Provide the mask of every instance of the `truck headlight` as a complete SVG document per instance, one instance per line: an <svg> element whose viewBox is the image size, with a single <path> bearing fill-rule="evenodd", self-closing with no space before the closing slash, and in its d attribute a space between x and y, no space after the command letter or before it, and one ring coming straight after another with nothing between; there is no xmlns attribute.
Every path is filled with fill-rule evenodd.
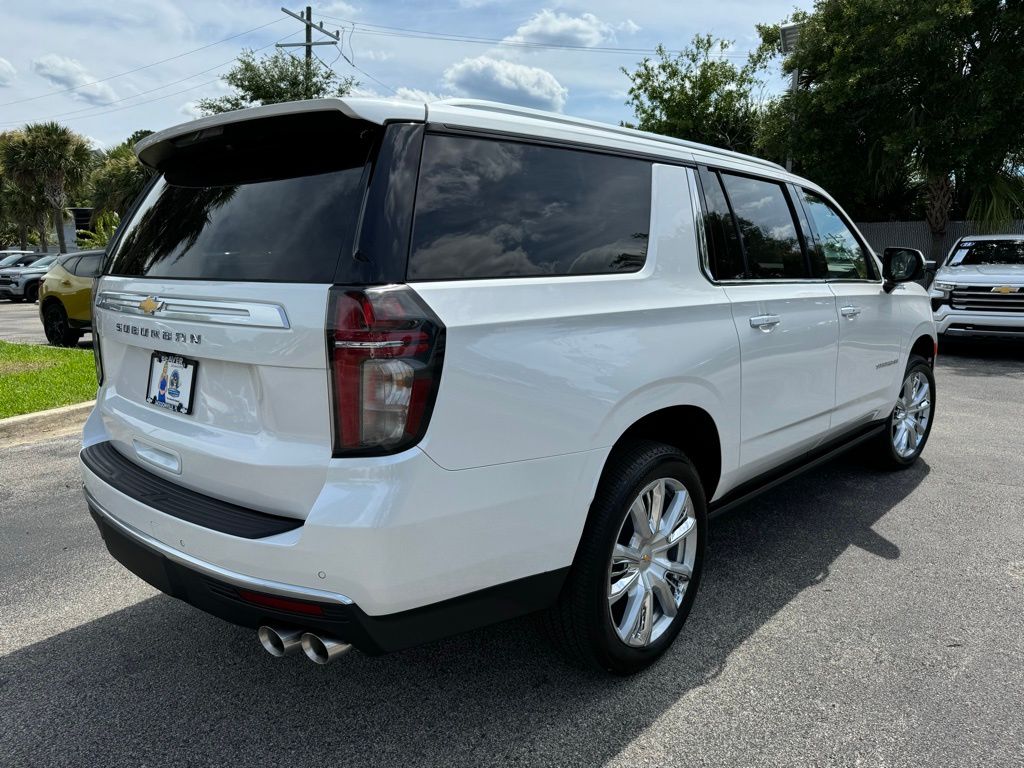
<svg viewBox="0 0 1024 768"><path fill-rule="evenodd" d="M932 287L938 291L945 293L952 291L955 287L955 283L948 282L944 281L937 281L932 284Z"/></svg>

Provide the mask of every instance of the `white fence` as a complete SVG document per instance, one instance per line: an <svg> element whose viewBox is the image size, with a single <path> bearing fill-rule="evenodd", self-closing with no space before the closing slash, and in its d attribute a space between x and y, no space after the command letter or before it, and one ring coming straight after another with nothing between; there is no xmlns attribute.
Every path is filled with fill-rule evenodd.
<svg viewBox="0 0 1024 768"><path fill-rule="evenodd" d="M892 246L901 246L917 248L928 258L931 250L931 231L926 221L889 221L879 222L857 223L857 227L880 257L884 248ZM941 255L945 256L959 238L964 236L978 233L970 222L958 221L948 223L942 246ZM1000 232L1011 234L1019 234L1024 236L1024 220L1017 220Z"/></svg>

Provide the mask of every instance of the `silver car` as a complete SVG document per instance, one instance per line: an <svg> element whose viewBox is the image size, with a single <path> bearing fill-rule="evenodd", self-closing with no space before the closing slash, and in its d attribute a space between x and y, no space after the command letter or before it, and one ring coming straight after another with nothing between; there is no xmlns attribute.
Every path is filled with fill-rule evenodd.
<svg viewBox="0 0 1024 768"><path fill-rule="evenodd" d="M26 301L35 302L38 296L39 285L42 278L57 259L58 255L44 255L25 266L14 266L0 269L0 298L7 298L14 302Z"/></svg>
<svg viewBox="0 0 1024 768"><path fill-rule="evenodd" d="M938 269L930 288L934 318L940 337L1009 337L1024 338L1024 235L963 236L953 247Z"/></svg>

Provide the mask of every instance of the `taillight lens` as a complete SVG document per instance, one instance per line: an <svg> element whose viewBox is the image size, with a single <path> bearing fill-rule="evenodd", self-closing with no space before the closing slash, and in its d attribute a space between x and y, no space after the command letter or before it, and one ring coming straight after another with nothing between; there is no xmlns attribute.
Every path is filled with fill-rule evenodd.
<svg viewBox="0 0 1024 768"><path fill-rule="evenodd" d="M443 357L445 330L441 322L411 288L393 285L365 289L337 286L331 289L327 333L334 417L334 456L377 455L399 452L417 443L425 433L439 384Z"/></svg>

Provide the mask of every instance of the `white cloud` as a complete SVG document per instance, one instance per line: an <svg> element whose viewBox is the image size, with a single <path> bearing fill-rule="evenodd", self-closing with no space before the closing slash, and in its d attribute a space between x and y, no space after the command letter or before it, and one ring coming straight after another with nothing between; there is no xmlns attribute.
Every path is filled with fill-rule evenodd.
<svg viewBox="0 0 1024 768"><path fill-rule="evenodd" d="M421 89L405 87L398 87L394 96L396 99L420 102L431 102L440 100L448 97L433 92Z"/></svg>
<svg viewBox="0 0 1024 768"><path fill-rule="evenodd" d="M0 87L5 87L10 85L17 72L15 68L7 59L0 57Z"/></svg>
<svg viewBox="0 0 1024 768"><path fill-rule="evenodd" d="M472 58L467 58L450 66L444 73L445 85L453 90L472 97L508 102L522 106L561 111L564 107L569 92L549 71L504 60L498 60L485 55Z"/></svg>
<svg viewBox="0 0 1024 768"><path fill-rule="evenodd" d="M519 26L514 34L505 39L509 41L537 43L548 45L563 45L593 47L614 39L614 28L589 12L577 17L543 8L525 23Z"/></svg>
<svg viewBox="0 0 1024 768"><path fill-rule="evenodd" d="M199 109L197 101L192 101L182 104L179 108L177 113L190 119L196 119L203 116L205 114Z"/></svg>
<svg viewBox="0 0 1024 768"><path fill-rule="evenodd" d="M117 93L106 83L95 83L96 78L87 71L78 61L55 54L48 54L33 60L32 70L58 88L76 88L68 94L73 98L97 106L105 106L117 100Z"/></svg>
<svg viewBox="0 0 1024 768"><path fill-rule="evenodd" d="M616 25L617 30L625 32L627 34L635 34L641 30L642 28L631 19L627 19L626 21Z"/></svg>
<svg viewBox="0 0 1024 768"><path fill-rule="evenodd" d="M314 9L313 17L315 22L318 16L323 14L334 15L340 15L344 17L350 17L358 15L358 9L350 4L341 0L336 0ZM324 21L326 27L330 27L331 18Z"/></svg>
<svg viewBox="0 0 1024 768"><path fill-rule="evenodd" d="M390 60L394 58L394 54L384 51L379 51L370 49L372 50L360 51L359 54L359 58L363 59L367 59L371 61L377 61L381 62Z"/></svg>

